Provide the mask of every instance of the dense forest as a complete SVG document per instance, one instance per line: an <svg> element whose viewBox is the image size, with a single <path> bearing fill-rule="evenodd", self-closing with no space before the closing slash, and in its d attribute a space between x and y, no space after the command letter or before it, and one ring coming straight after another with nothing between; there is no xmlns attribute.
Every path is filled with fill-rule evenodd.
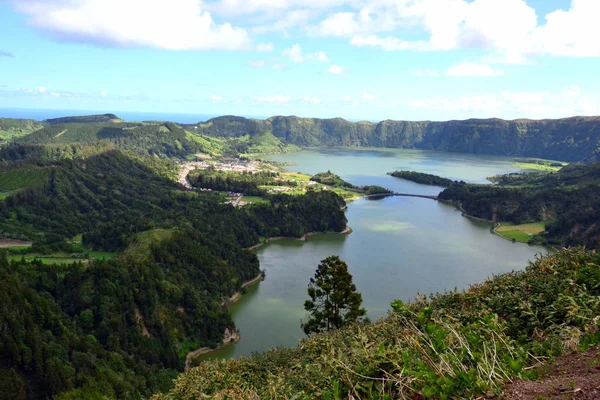
<svg viewBox="0 0 600 400"><path fill-rule="evenodd" d="M209 136L231 138L260 136L268 133L286 143L304 147L317 147L321 146L340 147L354 146L367 147L410 148L426 150L435 150L468 153L540 158L574 162L591 162L600 161L600 117L577 117L553 120L517 120L509 121L497 119L436 122L426 121L417 122L388 120L377 123L365 122L350 122L340 118L322 119L277 116L264 120L257 120L231 116L224 116L187 127Z"/></svg>
<svg viewBox="0 0 600 400"><path fill-rule="evenodd" d="M478 185L455 182L439 195L440 199L456 203L469 215L494 221L504 221L518 224L542 221L547 221L546 230L541 236L544 242L560 245L584 245L595 248L599 246L600 230L600 184L600 164L592 165L572 165L562 168L559 172L547 174L512 174L491 178L497 185Z"/></svg>
<svg viewBox="0 0 600 400"><path fill-rule="evenodd" d="M210 189L220 191L225 191L241 193L253 196L262 196L266 195L266 190L258 186L285 184L291 186L297 184L292 181L285 181L274 172L260 172L256 173L244 172L244 173L224 171L220 171L214 168L192 170L188 176L189 183L194 187Z"/></svg>
<svg viewBox="0 0 600 400"><path fill-rule="evenodd" d="M168 388L173 375L182 369L186 353L198 347L216 345L222 338L225 329L235 327L223 302L247 281L259 274L257 256L244 249L258 243L261 238L281 235L299 237L311 231L342 231L346 225L344 200L332 192L309 193L304 196L273 195L270 203L241 208L225 205L217 194L186 191L174 182L154 173L151 168L115 149L83 158L38 161L27 151L37 151L34 145L18 150L15 146L9 154L22 159L18 167L6 166L1 172L7 185L19 176L27 176L31 184L17 189L0 203L0 230L3 236L31 240L33 244L27 253L75 252L72 238L81 234L84 248L121 253L110 261L86 260L72 264L48 266L38 261L0 261L0 318L4 323L0 336L0 382L10 381L16 397L42 398L64 393L64 398L135 398Z"/></svg>
<svg viewBox="0 0 600 400"><path fill-rule="evenodd" d="M400 178L421 184L437 186L443 187L447 187L453 184L453 181L449 179L440 177L432 174L423 173L412 171L403 171L395 171L388 174L394 177Z"/></svg>

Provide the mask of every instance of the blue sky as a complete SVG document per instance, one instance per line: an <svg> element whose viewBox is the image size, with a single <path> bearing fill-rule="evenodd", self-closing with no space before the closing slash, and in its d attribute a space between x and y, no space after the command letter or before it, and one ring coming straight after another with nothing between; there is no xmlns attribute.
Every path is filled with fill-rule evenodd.
<svg viewBox="0 0 600 400"><path fill-rule="evenodd" d="M545 118L600 114L600 43L600 0L181 0L0 0L0 108L35 108L77 110L170 112L175 113L254 115L290 115L360 119L446 120L476 117Z"/></svg>

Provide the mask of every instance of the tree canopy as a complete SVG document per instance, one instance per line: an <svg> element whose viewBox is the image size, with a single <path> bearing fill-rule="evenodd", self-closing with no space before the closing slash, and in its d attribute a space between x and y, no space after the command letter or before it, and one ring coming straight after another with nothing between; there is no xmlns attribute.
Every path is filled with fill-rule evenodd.
<svg viewBox="0 0 600 400"><path fill-rule="evenodd" d="M362 301L362 296L352 281L352 276L348 271L348 265L337 256L331 256L321 261L315 273L315 278L311 278L308 287L309 300L304 303L305 310L310 313L309 319L302 324L302 328L307 335L333 329L337 329L362 319L366 313L365 309L361 307Z"/></svg>

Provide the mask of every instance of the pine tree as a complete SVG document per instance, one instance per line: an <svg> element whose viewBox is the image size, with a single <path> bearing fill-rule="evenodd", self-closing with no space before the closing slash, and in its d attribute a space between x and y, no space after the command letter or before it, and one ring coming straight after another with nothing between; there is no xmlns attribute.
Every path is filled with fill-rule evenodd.
<svg viewBox="0 0 600 400"><path fill-rule="evenodd" d="M352 276L348 271L348 265L337 256L331 256L321 261L316 271L314 278L311 278L308 287L309 300L304 303L304 309L310 313L309 319L300 326L307 335L334 329L362 320L366 313L365 309L361 308L362 300L362 295L356 290L356 286L352 282Z"/></svg>

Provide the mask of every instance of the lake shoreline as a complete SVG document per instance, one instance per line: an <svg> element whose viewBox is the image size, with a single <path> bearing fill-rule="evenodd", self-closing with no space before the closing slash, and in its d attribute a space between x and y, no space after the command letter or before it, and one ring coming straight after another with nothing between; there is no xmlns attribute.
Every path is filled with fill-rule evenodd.
<svg viewBox="0 0 600 400"><path fill-rule="evenodd" d="M263 242L252 246L247 248L247 250L252 251L262 246L274 241L281 240L289 240L302 241L302 242L306 241L309 237L321 234L337 234L346 235L352 233L352 228L346 225L346 228L339 232L332 231L320 232L310 232L306 234L299 238L293 237L288 237L284 236L268 238Z"/></svg>
<svg viewBox="0 0 600 400"><path fill-rule="evenodd" d="M215 352L238 342L241 338L239 332L235 331L230 331L228 327L225 332L223 340L221 344L214 348L208 347L209 346L202 347L190 352L186 355L185 370L189 370L190 369L195 358L202 355L206 355ZM265 276L261 271L256 277L245 282L241 285L241 289L243 289L253 285L263 280ZM241 290L236 292L226 301L222 305L228 306L240 300L243 295Z"/></svg>

